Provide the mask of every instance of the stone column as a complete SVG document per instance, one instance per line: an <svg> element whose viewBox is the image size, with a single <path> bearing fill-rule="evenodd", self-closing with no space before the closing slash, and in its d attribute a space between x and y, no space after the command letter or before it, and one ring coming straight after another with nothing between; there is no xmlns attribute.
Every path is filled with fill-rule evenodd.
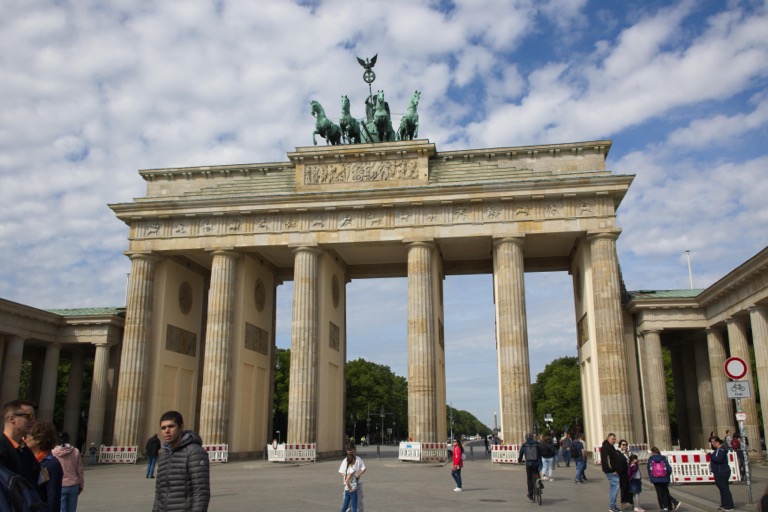
<svg viewBox="0 0 768 512"><path fill-rule="evenodd" d="M53 419L57 382L60 353L60 344L56 343L47 345L44 363L40 398L38 406L38 416L41 421L52 421Z"/></svg>
<svg viewBox="0 0 768 512"><path fill-rule="evenodd" d="M716 432L716 419L711 376L707 346L703 341L697 342L694 347L694 352L699 404L701 420L701 435L698 445L703 448L709 448L709 436L711 432Z"/></svg>
<svg viewBox="0 0 768 512"><path fill-rule="evenodd" d="M81 400L84 366L84 356L82 350L74 350L71 354L69 375L68 376L67 394L65 405L63 430L69 434L72 440L77 440L81 410Z"/></svg>
<svg viewBox="0 0 768 512"><path fill-rule="evenodd" d="M207 319L203 378L200 419L200 435L204 444L227 444L230 405L231 347L233 342L234 322L234 291L236 267L239 254L227 251L214 251L213 257Z"/></svg>
<svg viewBox="0 0 768 512"><path fill-rule="evenodd" d="M494 274L494 288L496 307L496 321L499 385L502 438L508 443L522 442L526 433L531 432L533 424L526 310L525 303L523 237L495 239L493 256Z"/></svg>
<svg viewBox="0 0 768 512"><path fill-rule="evenodd" d="M724 439L726 430L733 430L734 426L734 414L732 400L727 398L726 389L727 376L725 375L724 366L726 358L726 345L723 331L716 329L707 329L707 349L709 358L711 382L715 416L716 432L718 436Z"/></svg>
<svg viewBox="0 0 768 512"><path fill-rule="evenodd" d="M107 395L108 391L107 375L109 368L109 358L110 346L107 344L96 344L95 350L94 364L87 429L87 435L86 446L90 446L90 443L95 443L96 447L101 446L104 434L103 430ZM138 441L131 444L126 444L124 442L117 445L120 446L138 446Z"/></svg>
<svg viewBox="0 0 768 512"><path fill-rule="evenodd" d="M312 247L300 247L295 250L294 287L291 342L291 354L287 442L291 444L310 443L317 442L317 370L319 326L319 293L318 289L320 248Z"/></svg>
<svg viewBox="0 0 768 512"><path fill-rule="evenodd" d="M768 432L768 307L763 306L749 308L751 327L756 363L756 375L762 407L763 426ZM757 440L754 433L751 438Z"/></svg>
<svg viewBox="0 0 768 512"><path fill-rule="evenodd" d="M135 446L139 444L139 431L146 402L146 385L145 370L148 365L147 357L150 340L153 305L154 281L154 268L157 258L147 254L132 254L131 259L131 269L126 308L126 316L121 357L113 443L117 446Z"/></svg>
<svg viewBox="0 0 768 512"><path fill-rule="evenodd" d="M24 338L19 336L10 336L6 338L5 357L3 368L0 392L0 406L8 401L17 399L19 392L21 369L24 345Z"/></svg>
<svg viewBox="0 0 768 512"><path fill-rule="evenodd" d="M692 448L691 431L688 415L688 410L687 397L689 394L686 389L686 381L684 375L686 373L683 352L679 346L675 345L670 349L671 355L672 371L675 401L675 410L678 428L678 442L681 449L688 449Z"/></svg>
<svg viewBox="0 0 768 512"><path fill-rule="evenodd" d="M656 446L663 450L670 450L672 446L670 423L666 391L665 374L661 346L660 331L643 331L643 360L644 382L644 397L648 426L649 446Z"/></svg>
<svg viewBox="0 0 768 512"><path fill-rule="evenodd" d="M602 415L602 426L605 433L612 432L627 439L636 439L631 416L631 398L628 385L627 360L622 317L621 293L616 245L618 232L591 233L587 236L590 246L593 293L595 336Z"/></svg>
<svg viewBox="0 0 768 512"><path fill-rule="evenodd" d="M746 321L740 319L732 318L726 321L731 357L739 357L747 363L748 370L746 375L742 380L748 380L752 395L752 398L745 398L741 399L742 412L747 413L747 419L744 423L748 438L750 440L749 451L749 456L752 461L761 461L764 459L759 442L759 424L755 398L757 390L756 390L751 367L751 361L748 344Z"/></svg>
<svg viewBox="0 0 768 512"><path fill-rule="evenodd" d="M409 435L415 442L440 442L444 436L437 431L437 391L435 341L436 334L434 326L435 310L432 277L432 257L435 247L433 243L423 242L416 242L408 245L408 411Z"/></svg>

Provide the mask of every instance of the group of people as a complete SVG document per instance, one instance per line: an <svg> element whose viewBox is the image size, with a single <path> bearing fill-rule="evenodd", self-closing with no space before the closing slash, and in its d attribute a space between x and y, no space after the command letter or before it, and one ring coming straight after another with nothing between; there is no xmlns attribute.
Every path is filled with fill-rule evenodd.
<svg viewBox="0 0 768 512"><path fill-rule="evenodd" d="M4 494L0 496L0 500L12 500L17 497L42 510L53 512L72 512L76 510L79 495L84 490L84 474L79 450L71 445L67 432L58 433L53 423L46 421L36 421L33 403L22 400L12 400L2 405L3 434L0 438L0 467L7 472L4 476L20 475L21 479L5 478L15 482L16 489L12 496ZM9 507L19 505L8 503Z"/></svg>

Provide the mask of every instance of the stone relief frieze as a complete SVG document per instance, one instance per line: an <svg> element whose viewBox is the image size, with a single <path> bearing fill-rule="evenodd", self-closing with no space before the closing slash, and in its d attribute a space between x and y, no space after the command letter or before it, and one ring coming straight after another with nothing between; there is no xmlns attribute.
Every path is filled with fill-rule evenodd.
<svg viewBox="0 0 768 512"><path fill-rule="evenodd" d="M248 350L263 354L264 355L268 355L269 343L269 332L259 327L246 322L245 338L244 343L244 348Z"/></svg>
<svg viewBox="0 0 768 512"><path fill-rule="evenodd" d="M306 165L303 182L307 185L317 185L333 183L344 183L405 180L418 179L418 168L416 160L385 160L387 161L326 164Z"/></svg>

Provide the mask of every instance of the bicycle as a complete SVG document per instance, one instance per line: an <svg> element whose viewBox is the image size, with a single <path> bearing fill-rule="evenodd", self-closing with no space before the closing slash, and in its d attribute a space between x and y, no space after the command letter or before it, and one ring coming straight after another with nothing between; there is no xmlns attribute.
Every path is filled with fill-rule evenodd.
<svg viewBox="0 0 768 512"><path fill-rule="evenodd" d="M537 471L533 476L534 481L533 502L537 502L541 506L542 504L543 484L540 477L540 475Z"/></svg>

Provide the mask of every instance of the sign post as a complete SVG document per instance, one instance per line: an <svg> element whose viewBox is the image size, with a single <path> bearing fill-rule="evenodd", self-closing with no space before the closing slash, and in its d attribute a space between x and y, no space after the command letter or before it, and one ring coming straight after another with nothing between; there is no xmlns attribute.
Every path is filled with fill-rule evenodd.
<svg viewBox="0 0 768 512"><path fill-rule="evenodd" d="M747 416L742 410L741 398L751 398L751 390L748 382L739 380L746 376L748 367L745 361L738 357L729 357L724 364L725 373L733 381L726 383L726 390L728 397L736 399L736 418L738 422L741 439L740 451L741 451L744 463L745 478L748 492L749 503L753 504L751 484L751 474L749 461L748 442L748 438L745 423Z"/></svg>

